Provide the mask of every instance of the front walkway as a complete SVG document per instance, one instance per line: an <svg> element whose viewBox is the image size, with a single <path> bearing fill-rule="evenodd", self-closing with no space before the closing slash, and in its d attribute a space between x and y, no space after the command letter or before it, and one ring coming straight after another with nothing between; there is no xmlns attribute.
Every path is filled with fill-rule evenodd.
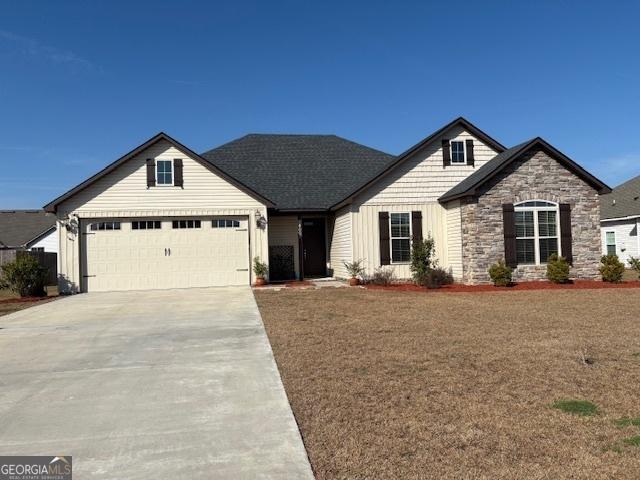
<svg viewBox="0 0 640 480"><path fill-rule="evenodd" d="M77 478L131 479L220 478L258 478L313 479L304 447L282 385L252 292L248 287L82 294L0 317L0 350L2 357L0 412L0 455L71 455Z"/></svg>

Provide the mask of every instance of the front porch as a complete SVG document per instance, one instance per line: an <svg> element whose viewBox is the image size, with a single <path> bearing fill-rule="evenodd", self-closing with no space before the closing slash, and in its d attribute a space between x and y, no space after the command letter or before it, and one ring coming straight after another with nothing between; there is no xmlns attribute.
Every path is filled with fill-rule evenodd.
<svg viewBox="0 0 640 480"><path fill-rule="evenodd" d="M268 236L269 254L269 282L285 282L289 281L328 277L332 275L329 256L330 232L333 222L333 217L324 213L292 214L283 214L276 212L269 212Z"/></svg>

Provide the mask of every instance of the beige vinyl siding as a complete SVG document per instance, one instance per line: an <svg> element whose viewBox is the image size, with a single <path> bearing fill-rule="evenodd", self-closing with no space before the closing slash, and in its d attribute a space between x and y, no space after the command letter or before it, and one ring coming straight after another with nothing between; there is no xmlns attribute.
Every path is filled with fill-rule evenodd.
<svg viewBox="0 0 640 480"><path fill-rule="evenodd" d="M352 218L351 207L348 206L336 212L331 236L330 255L330 267L333 271L333 276L339 278L348 278L348 274L344 266L344 262L351 262L353 259L352 236Z"/></svg>
<svg viewBox="0 0 640 480"><path fill-rule="evenodd" d="M266 206L217 175L196 160L185 155L165 141L161 140L58 206L58 219L75 218L85 222L92 218L207 217L221 215L248 217L251 262L255 256L268 263L268 225L264 230L256 227L256 212L267 218ZM64 227L58 229L60 241L60 291L69 292L79 291L80 285L79 257L81 252L77 229L68 232ZM183 159L183 170L184 188L169 186L146 187L146 158L173 160L177 158ZM251 271L251 282L254 276Z"/></svg>
<svg viewBox="0 0 640 480"><path fill-rule="evenodd" d="M439 197L483 165L497 154L494 150L464 130L460 127L454 127L432 142L426 147L421 149L386 177L383 178L360 195L357 202L369 205L403 204L436 202ZM468 139L474 139L474 150L475 166L459 165L443 166L443 158L441 142L443 138L464 141Z"/></svg>
<svg viewBox="0 0 640 480"><path fill-rule="evenodd" d="M453 201L446 205L447 237L447 252L448 264L451 269L451 272L456 280L461 280L463 272L462 261L462 235L461 210L459 201Z"/></svg>
<svg viewBox="0 0 640 480"><path fill-rule="evenodd" d="M298 228L298 217L294 215L292 216L272 216L269 221L269 236L268 240L269 246L279 246L288 245L293 246L294 254L294 265L296 277L299 278L300 274L299 255Z"/></svg>
<svg viewBox="0 0 640 480"><path fill-rule="evenodd" d="M424 239L430 234L435 241L435 254L440 266L449 269L449 262L447 254L447 243L446 239L447 221L446 209L439 204L434 202L433 203L411 204L363 205L359 207L354 207L352 213L353 223L353 259L363 259L367 275L372 274L376 268L380 267L380 251L378 214L382 211L393 212L403 212L422 211L422 230ZM391 264L397 279L411 279L409 264L405 264Z"/></svg>
<svg viewBox="0 0 640 480"><path fill-rule="evenodd" d="M616 253L620 260L629 268L628 261L631 257L640 257L640 219L628 219L630 220L610 221L605 221L601 222L601 228L602 250L603 255L607 254L606 232L615 232Z"/></svg>
<svg viewBox="0 0 640 480"><path fill-rule="evenodd" d="M108 212L117 212L120 217L123 212L138 211L167 213L173 211L185 211L189 212L205 210L230 209L242 209L263 207L261 203L212 172L199 162L185 155L165 141L161 140L63 203L57 209L62 213L75 212L81 216L98 216ZM146 175L146 161L149 157L158 160L172 160L178 158L183 160L183 169L184 187L162 186L147 188Z"/></svg>

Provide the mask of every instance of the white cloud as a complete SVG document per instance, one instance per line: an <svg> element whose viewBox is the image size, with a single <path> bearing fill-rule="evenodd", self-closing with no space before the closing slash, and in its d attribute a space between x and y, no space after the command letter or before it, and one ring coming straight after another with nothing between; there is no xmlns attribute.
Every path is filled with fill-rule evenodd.
<svg viewBox="0 0 640 480"><path fill-rule="evenodd" d="M53 64L64 66L77 70L90 71L101 71L101 68L97 66L88 60L70 51L59 49L55 47L43 44L34 39L15 34L11 32L0 29L0 45L4 44L8 47L10 52L37 59L43 59Z"/></svg>

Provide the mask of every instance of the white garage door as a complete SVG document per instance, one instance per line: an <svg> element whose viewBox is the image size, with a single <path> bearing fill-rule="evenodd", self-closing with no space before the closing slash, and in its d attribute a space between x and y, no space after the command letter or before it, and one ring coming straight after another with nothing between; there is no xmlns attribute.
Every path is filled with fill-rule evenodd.
<svg viewBox="0 0 640 480"><path fill-rule="evenodd" d="M83 222L83 269L84 291L97 291L132 290L201 287L249 284L249 258L248 217L227 216L221 217L119 219L98 219Z"/></svg>

